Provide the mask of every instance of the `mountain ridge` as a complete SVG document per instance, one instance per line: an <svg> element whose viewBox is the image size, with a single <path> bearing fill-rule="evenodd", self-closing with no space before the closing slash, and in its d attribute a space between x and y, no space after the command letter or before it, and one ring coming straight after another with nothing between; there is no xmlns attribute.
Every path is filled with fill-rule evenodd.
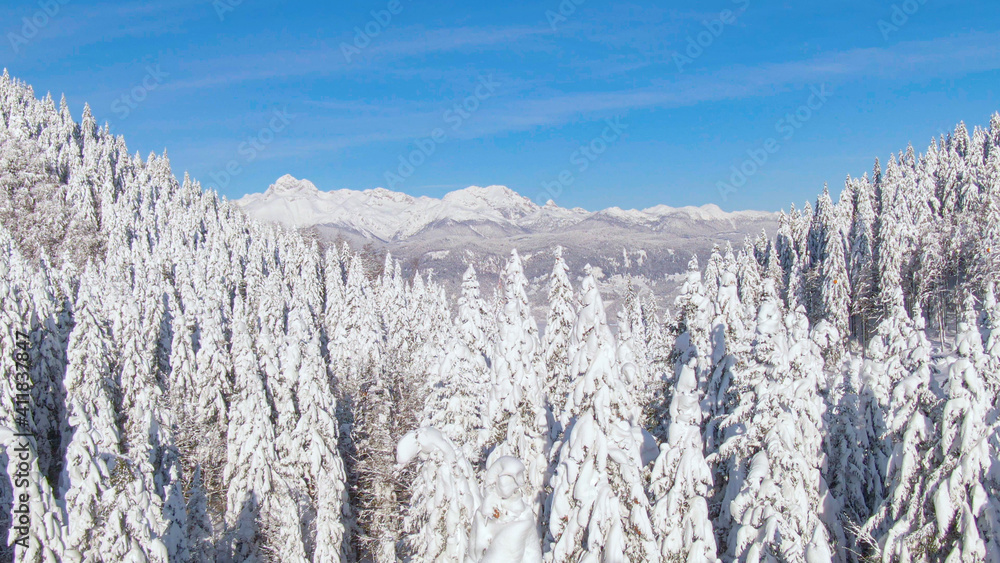
<svg viewBox="0 0 1000 563"><path fill-rule="evenodd" d="M496 285L502 265L513 248L522 253L526 274L531 282L527 293L543 318L554 248L563 247L563 256L573 272L579 272L588 264L601 274L603 287L609 294L609 303L623 296L630 282L645 292L665 296L664 303L671 302L692 254L706 261L715 246L742 245L746 236L757 237L762 230L775 231L778 214L758 211L725 212L713 204L675 208L663 204L640 210L613 207L597 211L561 207L550 201L541 206L505 186L471 186L437 198L404 194L385 189L320 191L311 181L283 175L263 193L251 194L232 202L255 219L313 231L326 244L344 240L357 248L366 247L376 254L387 252L400 259L409 275L416 270L432 271L448 284L460 279L468 265L474 265L486 289Z"/></svg>
<svg viewBox="0 0 1000 563"><path fill-rule="evenodd" d="M411 195L382 188L355 190L345 189L322 191L310 181L285 174L262 193L249 194L232 202L254 217L299 228L322 226L344 230L367 239L386 243L403 241L442 224L491 224L507 234L546 232L570 227L592 220L615 223L628 227L654 230L668 220L735 222L745 220L773 220L778 214L754 210L727 212L714 205L673 207L662 204L643 209L625 209L613 207L595 211L562 207L550 201L541 206L504 185L472 186L450 192L439 198Z"/></svg>

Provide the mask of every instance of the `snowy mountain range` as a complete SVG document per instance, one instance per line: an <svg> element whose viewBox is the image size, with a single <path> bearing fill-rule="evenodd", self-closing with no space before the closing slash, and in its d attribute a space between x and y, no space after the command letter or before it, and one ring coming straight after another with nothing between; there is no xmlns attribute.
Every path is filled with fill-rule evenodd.
<svg viewBox="0 0 1000 563"><path fill-rule="evenodd" d="M541 304L545 295L544 280L551 268L553 248L558 245L565 248L564 256L573 271L580 272L587 262L597 267L603 278L603 290L618 296L631 276L638 285L659 295L672 295L692 254L707 258L714 246L729 242L739 249L747 235L755 236L764 230L773 235L777 214L758 211L725 212L715 205L677 208L661 205L642 210L625 210L615 207L598 211L560 207L551 201L541 206L505 186L471 187L449 193L442 198L416 197L384 189L320 191L312 182L284 175L263 193L250 194L234 202L252 217L297 228L315 229L323 241L345 240L358 247L390 252L411 269L432 270L446 280L458 280L469 262L479 270L487 289L496 281L503 261L514 246L526 256L525 272L533 283L529 290L533 302Z"/></svg>
<svg viewBox="0 0 1000 563"><path fill-rule="evenodd" d="M588 223L601 223L656 232L693 222L725 224L732 228L749 221L773 220L773 214L755 211L725 212L713 204L676 208L660 205L643 210L623 210L617 207L592 212L579 208L563 208L550 201L542 207L505 186L471 187L449 193L440 199L424 196L416 197L382 188L360 191L350 190L320 191L312 182L284 175L261 194L250 194L234 202L258 219L278 222L295 227L321 226L383 242L400 242L438 230L459 225L482 237L494 236L498 233L534 233L561 230Z"/></svg>

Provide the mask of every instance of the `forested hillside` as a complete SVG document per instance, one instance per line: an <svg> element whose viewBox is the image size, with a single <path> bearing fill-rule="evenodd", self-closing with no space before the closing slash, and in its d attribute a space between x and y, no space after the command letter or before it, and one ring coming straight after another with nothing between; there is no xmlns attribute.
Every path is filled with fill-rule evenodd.
<svg viewBox="0 0 1000 563"><path fill-rule="evenodd" d="M670 311L658 309L652 296L630 291L612 323L592 270L570 271L556 248L545 320L532 317L521 257L511 252L494 299L484 300L472 266L453 297L428 275L403 276L399 262L320 243L300 233L254 220L192 179L176 180L166 155L130 155L123 139L98 126L88 108L76 124L64 101L59 105L4 74L0 81L0 365L0 532L3 561L395 561L1000 561L1000 442L997 395L1000 385L1000 320L994 256L1000 239L1000 114L970 134L963 125L919 154L911 146L861 178L849 178L836 204L825 189L814 204L780 215L778 232L715 251L703 266L692 260L683 289Z"/></svg>

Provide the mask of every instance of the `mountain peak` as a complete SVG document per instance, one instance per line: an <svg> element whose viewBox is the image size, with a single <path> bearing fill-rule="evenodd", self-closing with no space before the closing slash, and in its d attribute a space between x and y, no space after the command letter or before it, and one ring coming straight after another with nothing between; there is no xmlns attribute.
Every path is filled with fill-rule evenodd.
<svg viewBox="0 0 1000 563"><path fill-rule="evenodd" d="M465 193L492 200L511 199L519 200L524 199L521 195L506 186L498 185L491 185L486 187L472 186L450 193Z"/></svg>
<svg viewBox="0 0 1000 563"><path fill-rule="evenodd" d="M265 193L265 195L286 197L291 196L296 196L311 197L316 196L319 192L318 188L308 180L300 180L289 174L286 174L278 179L275 183L271 185Z"/></svg>
<svg viewBox="0 0 1000 563"><path fill-rule="evenodd" d="M367 195L379 202L384 201L388 202L412 204L417 199L412 196L403 192L396 192L382 187L378 187L373 189L365 190L362 193Z"/></svg>
<svg viewBox="0 0 1000 563"><path fill-rule="evenodd" d="M490 209L498 212L508 219L512 219L535 211L538 207L529 199L505 186L493 185L485 187L472 186L446 194L442 199L443 203L478 209Z"/></svg>

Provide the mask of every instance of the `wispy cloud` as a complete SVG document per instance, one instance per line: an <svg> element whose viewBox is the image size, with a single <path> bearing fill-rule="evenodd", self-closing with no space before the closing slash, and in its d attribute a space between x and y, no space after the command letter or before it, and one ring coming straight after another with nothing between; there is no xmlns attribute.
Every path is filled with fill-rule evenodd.
<svg viewBox="0 0 1000 563"><path fill-rule="evenodd" d="M498 96L494 104L481 110L455 137L473 138L561 125L581 119L594 119L641 109L686 107L705 103L771 96L813 84L826 83L834 84L863 79L896 80L925 80L1000 69L1000 33L976 34L899 44L882 48L867 48L825 53L803 60L732 66L705 72L670 76L640 88L594 91L561 92L551 89L531 96ZM427 109L427 104L404 101L380 102L378 114L344 115L357 109L345 102L332 102L330 119L349 130L377 131L383 134L347 135L322 145L323 151L344 148L355 142L365 143L413 138L426 134L426 123L433 120L436 112Z"/></svg>
<svg viewBox="0 0 1000 563"><path fill-rule="evenodd" d="M792 89L822 82L842 82L865 78L923 80L1000 69L1000 33L971 35L918 42L902 43L888 48L870 48L828 53L804 60L772 63L754 66L732 66L705 73L674 76L647 87L635 89L558 94L539 99L513 101L505 107L502 114L494 115L495 131L559 124L582 116L624 112L638 109L683 107L709 102L775 95ZM491 117L487 111L483 117Z"/></svg>
<svg viewBox="0 0 1000 563"><path fill-rule="evenodd" d="M213 14L210 10L197 9L206 3L202 0L165 0L157 2L136 1L89 4L66 3L61 13L53 18L53 23L41 29L31 49L25 49L24 56L36 59L51 60L76 51L89 45L109 42L124 38L137 38L168 34L179 31L183 23ZM10 28L18 28L23 17L29 17L39 9L37 2L24 2L17 6L9 5L0 9L0 21L8 22Z"/></svg>
<svg viewBox="0 0 1000 563"><path fill-rule="evenodd" d="M165 89L178 90L231 86L255 81L313 75L329 77L351 74L370 74L376 71L393 76L415 76L425 71L440 76L448 74L440 68L426 69L411 65L409 61L434 55L457 52L490 50L507 52L538 47L533 41L547 35L547 30L528 27L461 27L430 30L412 27L399 29L397 40L379 36L353 64L345 60L339 43L324 42L307 48L293 48L263 53L251 52L240 55L203 59L188 65L187 73L191 78L174 80Z"/></svg>
<svg viewBox="0 0 1000 563"><path fill-rule="evenodd" d="M648 79L631 81L627 87L607 88L622 82L614 79L572 83L574 91L561 90L559 80L549 81L544 74L528 78L507 74L501 79L501 92L457 131L449 131L449 138L479 138L552 127L645 109L669 109L723 101L769 97L817 83L837 84L866 79L912 82L1000 69L1000 33L972 33L956 36L877 47L824 52L804 59L776 61L752 65L734 65L679 74L666 62L662 72L650 72L656 63L609 55L606 62L592 59L596 74L604 63L627 75L630 63L643 68ZM397 88L378 99L321 98L314 92L286 100L310 115L310 120L297 125L302 133L270 148L264 159L330 153L361 146L403 142L426 136L433 128L443 126L442 113L461 100L464 85L484 68L455 68L414 64L414 60L438 54L473 49L505 51L513 41L525 49L547 50L546 29L464 27L433 30L419 38L415 29L402 29L398 37L372 46L371 65L346 65L337 45L319 44L308 50L291 49L261 54L253 53L199 61L175 73L180 77L162 86L164 91L183 91L187 94L201 90L290 77L342 78L362 82L375 71L381 79L393 72L420 79L423 92L412 98L401 97ZM230 141L205 139L206 149L226 152ZM427 93L427 85L438 84L436 95Z"/></svg>
<svg viewBox="0 0 1000 563"><path fill-rule="evenodd" d="M474 50L486 48L502 48L506 50L528 49L527 42L534 38L550 35L550 31L541 27L521 27L495 27L487 28L465 27L438 29L426 29L412 28L401 31L402 39L377 41L364 53L373 57L386 57L396 59L417 58L437 53Z"/></svg>

